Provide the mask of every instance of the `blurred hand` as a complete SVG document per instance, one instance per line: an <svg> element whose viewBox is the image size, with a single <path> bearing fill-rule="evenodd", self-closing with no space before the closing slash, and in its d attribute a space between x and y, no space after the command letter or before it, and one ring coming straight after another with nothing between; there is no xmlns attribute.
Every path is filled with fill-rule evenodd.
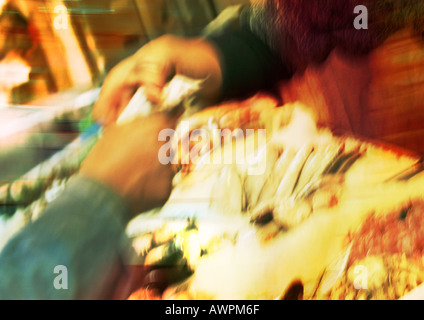
<svg viewBox="0 0 424 320"><path fill-rule="evenodd" d="M94 179L108 186L125 200L134 215L161 205L167 200L171 190L173 172L170 165L164 165L159 162L158 155L160 147L167 142L158 142L159 132L163 129L174 129L177 119L161 114L156 114L149 117L136 119L129 123L121 126L113 125L106 128L102 136L82 164L80 171L80 175Z"/></svg>
<svg viewBox="0 0 424 320"><path fill-rule="evenodd" d="M205 102L213 102L219 97L222 84L222 77L218 54L212 44L202 39L187 39L169 35L165 35L146 44L138 52L121 62L111 70L105 80L99 97L93 108L93 115L95 119L107 125L115 121L139 87L145 86L147 98L152 102L156 103L160 102L163 87L175 74L179 74L196 79L207 79L199 96Z"/></svg>

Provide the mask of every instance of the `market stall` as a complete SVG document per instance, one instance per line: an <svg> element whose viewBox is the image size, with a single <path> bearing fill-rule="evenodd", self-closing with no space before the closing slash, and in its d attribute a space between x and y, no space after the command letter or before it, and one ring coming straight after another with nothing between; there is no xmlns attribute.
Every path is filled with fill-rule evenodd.
<svg viewBox="0 0 424 320"><path fill-rule="evenodd" d="M128 299L277 299L290 297L310 299L399 299L416 288L423 282L422 237L422 222L424 189L423 162L415 154L394 147L349 136L335 136L327 128L317 128L313 115L300 103L280 105L268 94L259 94L247 100L223 104L182 118L173 144L178 158L172 194L164 206L151 212L142 213L129 223L126 234L132 239L137 258L131 263L147 268L150 272ZM97 138L98 132L88 136L80 137L55 157L43 163L25 178L2 189L19 208L6 220L5 229L12 232L3 232L2 243L22 226L42 214L42 209L58 195ZM214 145L208 145L211 140L191 139L190 151L182 148L185 137L200 129L212 135L220 134ZM182 161L194 147L199 150L188 162Z"/></svg>
<svg viewBox="0 0 424 320"><path fill-rule="evenodd" d="M410 114L400 108L396 109L401 122L401 127L372 127L372 120L394 116L381 106L386 102L381 97L348 95L342 100L341 95L353 82L358 86L371 83L360 78L359 71L371 61L378 61L376 52L366 61L360 61L354 70L334 53L322 67L308 69L301 75L281 85L279 96L263 90L243 99L228 100L200 111L192 98L203 82L175 77L177 86L164 91L168 98L160 111L178 106L185 108L164 158L171 163L175 172L171 196L162 207L140 213L127 224L126 233L132 244L133 254L127 262L128 268L143 276L132 276L126 300L171 299L302 299L307 300L380 299L424 299L424 162L421 155L411 150L422 150L422 141L414 137L409 151L398 146L406 136L420 137L422 112ZM99 93L98 82L102 71L117 58L116 52L106 61L100 58L102 50L107 51L105 40L95 32L79 47L94 47L97 55L77 54L84 63L85 87L55 99L52 93L54 85L43 86L44 108L37 108L37 102L0 110L5 113L19 112L19 127L12 123L0 129L2 151L14 149L19 141L35 141L34 133L55 123L69 121L73 132L52 153L39 158L17 178L3 179L0 185L0 252L14 235L43 214L44 209L60 195L71 177L78 173L81 163L102 134L102 128L89 121L91 108ZM139 26L146 34L131 37L133 30L119 39L129 47L140 44L157 31L154 27L158 22L141 9L147 1L131 2L142 18ZM118 122L146 116L158 109L147 102L142 91L138 91ZM404 40L401 32L385 44L394 51L392 69L397 70L396 57L403 56L403 49L416 48L415 38ZM410 90L415 98L414 111L422 102L422 82L419 77L408 82L399 71L400 90ZM69 89L69 84L79 76L74 73L53 69L47 80ZM372 80L379 84L387 78L376 62ZM406 60L408 69L412 64L422 71L422 54ZM359 107L366 103L375 106L370 118L363 116ZM355 133L360 125L369 127L368 138ZM184 1L161 1L161 6L172 5L182 8ZM43 59L51 60L60 59L48 49ZM206 2L205 16L210 16L210 0ZM190 27L178 20L179 31ZM329 126L335 119L339 120L337 128ZM79 26L72 34L84 34ZM45 108L50 103L61 108ZM356 80L347 82L347 75Z"/></svg>
<svg viewBox="0 0 424 320"><path fill-rule="evenodd" d="M239 124L232 122L220 128L248 127L267 128L268 139L253 152L255 161L241 161L239 165L206 164L202 161L178 179L168 202L157 212L140 216L130 223L127 231L134 239L134 246L145 264L160 267L174 264L190 277L186 281L167 288L162 295L155 295L163 284L159 277L152 277L153 286L144 287L132 295L132 299L147 298L279 299L291 297L307 299L398 299L422 284L422 229L423 165L419 158L408 152L385 145L348 137L333 136L328 130L316 128L312 119L302 105L290 104L278 107L267 97L258 96L244 103L249 111L241 117L243 102L235 109L217 109L215 120L222 125L226 116ZM266 164L260 174L248 175L249 170L262 162ZM233 142L222 146L224 155L238 146ZM260 141L256 135L245 137L246 145ZM212 114L206 112L204 126L210 126ZM262 112L254 114L258 106ZM253 154L244 154L247 160Z"/></svg>

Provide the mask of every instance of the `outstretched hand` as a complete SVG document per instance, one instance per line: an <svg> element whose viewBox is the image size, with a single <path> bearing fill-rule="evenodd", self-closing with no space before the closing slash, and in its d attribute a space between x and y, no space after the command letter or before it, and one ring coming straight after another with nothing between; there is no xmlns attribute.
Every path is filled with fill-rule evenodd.
<svg viewBox="0 0 424 320"><path fill-rule="evenodd" d="M214 102L220 95L222 83L221 67L219 63L219 56L213 45L204 39L187 39L169 35L165 35L148 43L133 55L121 62L111 70L105 80L99 97L93 108L93 117L104 125L114 123L139 87L144 86L146 95L151 102L160 103L162 96L162 90L167 82L176 74L178 74L196 79L207 79L203 85L203 89L199 93L199 97L206 102Z"/></svg>
<svg viewBox="0 0 424 320"><path fill-rule="evenodd" d="M158 157L160 148L165 142L159 142L158 137L161 130L175 128L177 118L162 114L155 114L149 117L136 119L122 126L112 125L106 128L102 136L83 162L80 169L80 175L99 181L112 189L125 201L133 214L140 213L161 205L167 200L171 191L173 172L170 165L161 164Z"/></svg>

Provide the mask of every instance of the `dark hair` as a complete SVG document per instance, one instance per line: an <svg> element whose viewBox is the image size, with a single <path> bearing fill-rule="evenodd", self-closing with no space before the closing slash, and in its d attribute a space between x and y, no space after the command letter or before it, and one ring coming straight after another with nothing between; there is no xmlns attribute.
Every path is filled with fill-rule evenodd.
<svg viewBox="0 0 424 320"><path fill-rule="evenodd" d="M251 29L255 32L275 50L283 54L285 59L290 61L293 65L321 62L326 59L332 49L338 47L353 55L358 55L367 53L380 44L392 33L406 26L410 26L418 33L422 35L424 31L424 0L275 0L265 0L250 9L250 15L249 22ZM354 12L354 8L359 5L365 5L368 10L368 29L355 29L353 22L357 16Z"/></svg>

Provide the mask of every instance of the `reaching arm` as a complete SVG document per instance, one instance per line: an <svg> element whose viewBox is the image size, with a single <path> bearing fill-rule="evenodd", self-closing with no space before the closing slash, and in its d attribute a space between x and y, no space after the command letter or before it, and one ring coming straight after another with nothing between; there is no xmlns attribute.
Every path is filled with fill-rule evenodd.
<svg viewBox="0 0 424 320"><path fill-rule="evenodd" d="M109 127L84 161L78 175L70 180L65 190L55 201L50 204L39 218L28 225L9 241L0 254L0 299L100 299L125 298L125 296L114 296L116 287L122 279L124 269L131 261L127 260L130 248L125 232L126 225L135 214L146 211L163 204L168 197L171 190L173 173L170 166L161 164L158 158L159 147L158 136L161 130L175 128L175 119L159 114L143 119L137 119L126 125Z"/></svg>
<svg viewBox="0 0 424 320"><path fill-rule="evenodd" d="M197 79L207 79L199 95L204 105L211 105L223 99L229 99L250 94L262 89L270 88L279 79L291 77L291 72L287 65L283 63L280 55L269 47L267 42L247 23L238 23L235 28L231 28L223 32L213 33L197 38L185 38L167 35L158 38L145 45L136 53L115 66L105 79L99 98L93 109L94 117L105 124L113 123L127 104L136 90L141 86L145 87L147 97L154 102L160 102L162 89L168 80L174 75L178 74ZM247 17L250 11L246 11Z"/></svg>
<svg viewBox="0 0 424 320"><path fill-rule="evenodd" d="M0 258L0 299L55 299L108 299L118 278L125 259L125 230L126 222L130 216L125 204L117 195L104 185L94 180L83 177L79 177L70 180L66 189L60 197L49 206L39 219L28 225L8 243L1 253Z"/></svg>
<svg viewBox="0 0 424 320"><path fill-rule="evenodd" d="M221 98L230 98L251 93L263 89L269 89L280 79L291 77L290 71L284 65L281 60L279 55L273 53L271 49L247 27L240 25L236 28L215 36L211 35L206 38L213 43L219 53L222 76Z"/></svg>

